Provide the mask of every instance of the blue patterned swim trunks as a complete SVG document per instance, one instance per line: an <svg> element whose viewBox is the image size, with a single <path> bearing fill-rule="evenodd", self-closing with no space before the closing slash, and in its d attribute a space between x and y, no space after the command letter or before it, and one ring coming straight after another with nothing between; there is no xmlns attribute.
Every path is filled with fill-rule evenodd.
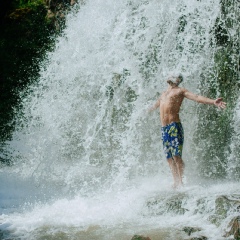
<svg viewBox="0 0 240 240"><path fill-rule="evenodd" d="M174 122L172 123L167 125L161 128L162 134L163 146L165 155L167 159L171 158L174 156L182 156L182 152L184 139L184 133L182 125L180 122Z"/></svg>

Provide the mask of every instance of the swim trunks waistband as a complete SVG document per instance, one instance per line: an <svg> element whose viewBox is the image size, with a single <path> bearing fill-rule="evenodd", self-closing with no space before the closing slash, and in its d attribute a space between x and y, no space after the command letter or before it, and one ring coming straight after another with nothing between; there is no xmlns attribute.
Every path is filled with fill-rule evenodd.
<svg viewBox="0 0 240 240"><path fill-rule="evenodd" d="M161 127L162 128L164 128L172 125L173 124L181 124L181 122L172 122L166 125Z"/></svg>

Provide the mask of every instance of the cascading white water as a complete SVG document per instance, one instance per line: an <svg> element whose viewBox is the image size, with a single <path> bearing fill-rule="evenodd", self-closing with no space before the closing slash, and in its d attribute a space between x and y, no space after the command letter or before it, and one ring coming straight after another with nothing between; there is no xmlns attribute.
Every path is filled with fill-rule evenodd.
<svg viewBox="0 0 240 240"><path fill-rule="evenodd" d="M185 78L183 86L197 93L201 74L205 75L203 70L214 64L213 55L214 51L211 46L212 29L220 12L219 0L205 1L176 0L169 4L169 0L133 1L88 0L77 13L68 15L66 29L57 42L55 51L49 54L47 63L43 63L41 77L37 83L29 88L22 98L24 110L18 115L17 128L9 145L13 166L9 169L2 170L15 176L22 190L27 182L31 182L27 196L22 199L30 204L15 209L0 218L4 228L23 238L39 240L44 229L54 234L53 227L62 229L63 239L69 239L64 234L75 233L72 239L88 239L117 239L125 239L136 230L159 226L156 222L160 221L162 227L166 229L179 222L197 221L205 227L210 236L217 234L214 227L194 216L191 211L187 216L173 217L166 222L166 216L159 220L143 216L143 205L148 197L160 191L167 191L170 187L171 176L163 154L160 138L160 125L158 113L150 114L146 111L166 87L166 78L169 74L181 72ZM195 103L185 102L183 108L181 117L185 131L185 150L187 185L199 180L194 177L197 170L191 157L195 150L191 148L192 136L197 120ZM194 199L202 194L207 196L210 192L217 194L223 192L220 186L206 191L194 189L189 193ZM39 192L50 196L41 196L37 195L36 199L46 199L41 203L34 203L29 197ZM100 232L97 227L116 226L115 232ZM83 231L81 238L77 237L78 231ZM126 227L130 222L134 227ZM97 237L90 234L99 234ZM127 231L122 231L120 226Z"/></svg>
<svg viewBox="0 0 240 240"><path fill-rule="evenodd" d="M231 152L228 159L228 178L231 179L239 179L239 172L240 168L239 157L240 157L239 152L239 147L240 129L240 121L239 123L240 115L240 107L239 100L238 102L235 109L235 113L233 121L233 134L234 132L230 146Z"/></svg>
<svg viewBox="0 0 240 240"><path fill-rule="evenodd" d="M56 51L49 56L50 65L43 69L38 84L30 89L31 94L23 99L25 108L24 115L18 124L22 127L14 134L14 140L11 144L19 158L16 162L18 170L24 175L54 181L61 181L69 185L81 182L90 175L92 181L87 180L87 190L92 182L94 186L98 182L102 185L104 181L123 181L131 175L146 175L156 173L163 168L161 161L160 127L157 115L152 116L147 113L147 109L157 98L157 94L166 88L165 80L170 72L182 72L186 78L185 86L196 91L198 84L199 73L203 67L213 63L209 43L211 37L209 33L218 13L218 9L215 2L209 3L200 3L176 2L169 7L165 2L129 2L120 3L87 3L76 16L69 16L67 27L64 36L58 40ZM194 109L190 109L181 117L187 120L187 125L191 125L192 121L188 121L194 114ZM179 19L184 16L186 23L183 29L180 33Z"/></svg>

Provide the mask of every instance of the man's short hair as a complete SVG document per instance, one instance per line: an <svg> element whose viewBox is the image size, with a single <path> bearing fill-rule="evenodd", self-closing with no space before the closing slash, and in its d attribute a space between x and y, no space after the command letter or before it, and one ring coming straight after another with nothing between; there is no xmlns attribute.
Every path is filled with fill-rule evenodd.
<svg viewBox="0 0 240 240"><path fill-rule="evenodd" d="M179 74L177 78L180 80L179 84L183 81L183 77L182 74Z"/></svg>
<svg viewBox="0 0 240 240"><path fill-rule="evenodd" d="M178 85L183 81L183 75L181 74L177 74L179 75L173 75L169 77L168 76L167 82L169 83L170 82L174 83Z"/></svg>

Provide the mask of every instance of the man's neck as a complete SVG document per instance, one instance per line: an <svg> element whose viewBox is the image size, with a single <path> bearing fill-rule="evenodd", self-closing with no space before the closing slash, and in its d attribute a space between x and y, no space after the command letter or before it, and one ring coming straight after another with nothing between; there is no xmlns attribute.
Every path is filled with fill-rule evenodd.
<svg viewBox="0 0 240 240"><path fill-rule="evenodd" d="M170 85L170 83L167 90L171 90L179 87L177 86L179 85L175 84Z"/></svg>

